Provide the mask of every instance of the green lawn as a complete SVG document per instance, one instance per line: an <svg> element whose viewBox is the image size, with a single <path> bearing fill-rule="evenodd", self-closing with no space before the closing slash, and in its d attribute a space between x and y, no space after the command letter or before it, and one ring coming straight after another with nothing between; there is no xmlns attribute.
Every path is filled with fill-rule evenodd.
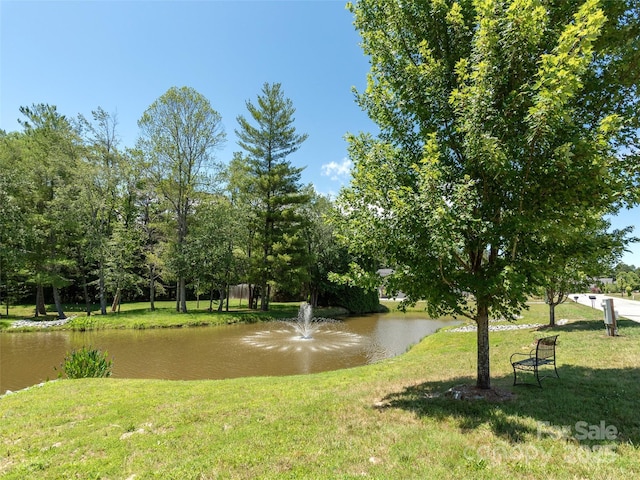
<svg viewBox="0 0 640 480"><path fill-rule="evenodd" d="M493 386L517 393L516 400L504 403L458 401L441 394L453 386L475 381L475 334L442 332L428 337L402 356L364 367L305 376L185 382L111 379L61 380L0 398L0 477L10 479L36 478L191 479L230 478L376 478L380 479L467 478L602 478L640 478L640 417L637 412L640 395L640 325L621 319L619 338L606 337L600 313L572 303L557 308L557 319L570 319L568 324L540 332L520 330L490 334ZM526 350L536 336L559 333L558 356L560 379L544 379L544 387L511 387L510 353ZM533 305L518 323L546 322L546 305ZM575 438L588 431L592 439Z"/></svg>
<svg viewBox="0 0 640 480"><path fill-rule="evenodd" d="M262 312L248 309L246 299L243 305L234 300L230 303L230 311L217 312L217 304L214 304L214 312L208 312L208 301L187 301L188 313L184 314L176 312L175 303L170 301L156 302L156 311L151 311L148 303L134 303L122 304L119 313L113 313L109 310L108 315L99 315L99 307L94 308L92 315L87 316L83 306L75 305L66 305L64 311L71 320L63 326L53 328L57 330L91 330L131 328L135 329L156 328L167 328L245 323L249 323L274 319L297 317L299 304L295 303L271 303L269 312ZM23 319L47 321L57 319L53 314L36 318L33 315L34 306L13 306L9 311L9 317L3 316L0 320L0 329L9 327L12 321ZM321 308L314 311L314 315L331 317L345 315L347 310L337 308ZM26 327L18 329L23 331L38 330L38 327ZM55 312L54 306L48 306L48 312Z"/></svg>

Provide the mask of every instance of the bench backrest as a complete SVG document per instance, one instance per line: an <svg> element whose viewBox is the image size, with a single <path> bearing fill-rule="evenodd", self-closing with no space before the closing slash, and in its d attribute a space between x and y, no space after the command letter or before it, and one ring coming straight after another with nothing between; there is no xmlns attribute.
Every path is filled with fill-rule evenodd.
<svg viewBox="0 0 640 480"><path fill-rule="evenodd" d="M536 357L540 359L541 358L550 358L555 357L555 350L556 342L558 335L556 335L538 339L537 343L536 352Z"/></svg>

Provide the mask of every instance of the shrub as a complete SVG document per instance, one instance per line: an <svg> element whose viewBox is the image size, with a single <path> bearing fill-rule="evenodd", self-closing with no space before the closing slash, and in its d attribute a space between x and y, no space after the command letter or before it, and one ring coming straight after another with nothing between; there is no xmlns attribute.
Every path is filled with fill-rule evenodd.
<svg viewBox="0 0 640 480"><path fill-rule="evenodd" d="M347 309L350 313L355 314L379 312L380 308L378 290L367 290L360 287L342 285L338 285L332 293L325 298L329 305L342 307Z"/></svg>
<svg viewBox="0 0 640 480"><path fill-rule="evenodd" d="M73 351L67 354L62 365L62 368L67 377L73 379L80 378L107 377L111 376L112 366L113 362L107 359L107 353L93 348L82 347L82 349Z"/></svg>

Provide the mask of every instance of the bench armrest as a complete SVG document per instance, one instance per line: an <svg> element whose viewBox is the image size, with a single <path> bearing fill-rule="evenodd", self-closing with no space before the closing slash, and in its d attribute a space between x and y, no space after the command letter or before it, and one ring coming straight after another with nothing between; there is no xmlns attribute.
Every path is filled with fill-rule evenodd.
<svg viewBox="0 0 640 480"><path fill-rule="evenodd" d="M512 354L510 358L510 363L513 364L514 362L514 357L519 356L527 358L535 358L536 349L535 351L535 349L527 353L523 353L517 352Z"/></svg>

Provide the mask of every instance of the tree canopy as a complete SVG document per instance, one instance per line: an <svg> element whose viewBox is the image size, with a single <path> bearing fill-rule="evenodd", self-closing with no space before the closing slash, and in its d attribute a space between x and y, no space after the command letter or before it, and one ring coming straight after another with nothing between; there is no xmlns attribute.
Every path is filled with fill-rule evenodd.
<svg viewBox="0 0 640 480"><path fill-rule="evenodd" d="M252 121L241 115L237 117L239 127L236 131L239 146L246 152L245 163L245 195L249 184L254 203L253 207L256 221L255 238L258 250L251 258L252 275L260 290L261 310L268 310L271 285L276 279L281 283L302 283L302 267L306 267L304 243L298 233L303 219L299 208L309 201L308 195L302 191L300 181L302 169L293 166L287 157L299 149L309 135L296 133L293 102L285 96L280 83L271 84L265 83L255 105L250 101L245 102Z"/></svg>
<svg viewBox="0 0 640 480"><path fill-rule="evenodd" d="M474 319L478 328L477 387L490 388L488 315L509 318L519 312L551 267L545 258L580 227L586 219L609 213L636 202L638 101L638 52L638 5L634 2L510 0L426 1L364 0L349 5L371 66L366 90L358 94L358 102L381 129L377 138L365 133L349 136L349 152L354 165L352 185L341 193L342 233L354 252L379 251L395 273L387 278L389 289L406 292L409 302L427 299L429 313L462 315Z"/></svg>
<svg viewBox="0 0 640 480"><path fill-rule="evenodd" d="M176 274L178 295L177 306L179 311L186 312L186 266L184 249L188 232L188 218L198 190L202 189L213 165L214 151L226 140L220 114L213 109L206 97L189 87L176 88L172 87L146 110L138 123L142 132L141 146L150 159L150 170L151 178L158 190L170 205L175 215L176 231L174 247L174 269Z"/></svg>

